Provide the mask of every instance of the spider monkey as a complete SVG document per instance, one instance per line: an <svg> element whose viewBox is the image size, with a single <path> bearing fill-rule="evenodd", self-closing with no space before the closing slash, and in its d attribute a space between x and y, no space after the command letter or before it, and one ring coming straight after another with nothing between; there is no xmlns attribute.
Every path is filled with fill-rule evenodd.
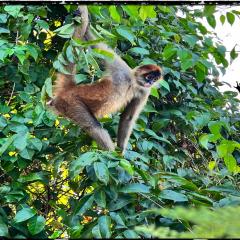
<svg viewBox="0 0 240 240"><path fill-rule="evenodd" d="M135 122L147 100L150 93L150 89L156 82L162 78L162 70L159 66L151 64L141 66L131 69L113 50L103 43L100 43L93 47L108 51L113 54L113 61L104 61L107 72L99 81L91 84L83 84L77 85L74 81L74 76L76 69L74 64L69 64L68 69L74 75L67 75L62 73L58 73L54 90L54 98L47 104L52 106L58 113L72 120L76 123L90 136L95 140L102 149L111 151L115 149L114 145L108 132L102 128L97 118L100 118L107 114L113 113L125 107L124 111L121 113L117 137L117 145L121 150L124 153ZM81 16L82 22L81 27L76 27L73 36L87 40L94 40L96 39L89 27L88 12L87 6L78 6L78 10Z"/></svg>

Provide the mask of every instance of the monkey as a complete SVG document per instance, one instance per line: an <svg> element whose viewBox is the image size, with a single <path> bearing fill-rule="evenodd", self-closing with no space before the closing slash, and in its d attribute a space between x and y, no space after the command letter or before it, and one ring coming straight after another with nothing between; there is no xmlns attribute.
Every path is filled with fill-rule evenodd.
<svg viewBox="0 0 240 240"><path fill-rule="evenodd" d="M108 132L101 125L98 119L108 114L114 113L124 108L123 112L120 114L120 118L117 135L117 145L124 155L134 124L147 101L151 88L158 80L162 79L162 70L160 66L149 64L136 67L132 70L128 65L116 52L109 47L105 43L101 42L91 47L104 50L113 54L113 61L104 60L104 65L107 71L105 75L98 81L90 84L81 84L77 85L74 81L75 67L71 65L69 68L73 74L69 75L61 73L57 73L56 82L54 88L54 98L47 104L55 109L57 113L72 120L74 122L91 137L97 142L101 149L109 151L113 151L115 146ZM77 29L74 33L74 37L79 37L85 40L97 40L90 29L88 17L88 10L86 6L79 6L78 9L81 15L82 23L82 27Z"/></svg>

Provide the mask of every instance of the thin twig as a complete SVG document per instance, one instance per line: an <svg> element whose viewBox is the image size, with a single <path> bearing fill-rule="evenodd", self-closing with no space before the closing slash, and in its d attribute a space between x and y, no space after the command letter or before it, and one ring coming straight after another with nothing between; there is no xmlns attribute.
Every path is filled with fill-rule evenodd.
<svg viewBox="0 0 240 240"><path fill-rule="evenodd" d="M7 107L9 105L12 99L15 88L15 82L14 82L11 94L9 100L7 104ZM18 44L19 32L18 30L16 34L15 44L17 45Z"/></svg>
<svg viewBox="0 0 240 240"><path fill-rule="evenodd" d="M162 206L158 203L152 199L148 196L142 193L138 193L149 200L157 205L158 207L163 208L163 206Z"/></svg>
<svg viewBox="0 0 240 240"><path fill-rule="evenodd" d="M17 33L15 43L17 45L18 44L19 32L18 30L17 32L16 35Z"/></svg>
<svg viewBox="0 0 240 240"><path fill-rule="evenodd" d="M13 86L10 97L8 101L7 106L9 105L12 99L15 88L15 83L14 81Z"/></svg>

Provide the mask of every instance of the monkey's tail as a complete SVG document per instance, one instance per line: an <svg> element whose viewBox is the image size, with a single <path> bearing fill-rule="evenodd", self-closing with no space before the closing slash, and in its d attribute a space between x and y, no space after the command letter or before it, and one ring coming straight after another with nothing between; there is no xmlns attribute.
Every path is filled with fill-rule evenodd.
<svg viewBox="0 0 240 240"><path fill-rule="evenodd" d="M71 89L75 87L76 85L75 81L74 80L74 76L62 74L63 73L57 73L57 77L54 86L54 95L57 96L58 96Z"/></svg>

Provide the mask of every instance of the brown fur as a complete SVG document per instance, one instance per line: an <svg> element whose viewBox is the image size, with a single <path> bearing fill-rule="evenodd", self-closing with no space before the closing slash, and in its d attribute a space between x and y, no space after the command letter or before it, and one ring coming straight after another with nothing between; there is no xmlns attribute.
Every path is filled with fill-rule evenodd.
<svg viewBox="0 0 240 240"><path fill-rule="evenodd" d="M118 138L117 143L120 148L124 151L131 133L134 123L146 102L150 92L150 88L145 86L145 75L153 71L157 71L161 72L161 68L158 66L150 64L131 69L115 52L103 43L99 43L96 47L112 52L114 55L114 60L110 63L106 63L108 74L96 83L90 84L85 84L77 85L74 81L73 77L76 68L73 64L69 64L69 68L73 75L58 74L54 88L54 98L49 105L53 107L60 114L73 120L94 139L95 139L102 149L109 150L114 150L114 145L107 131L101 127L101 125L96 119L107 114L113 113L126 106L126 107L121 116L118 131ZM88 19L84 19L82 28L84 33L80 34L79 30L76 30L74 36L77 34L82 37L85 34L84 38L88 40L93 40L95 39L89 29L85 33ZM87 15L87 7L83 7L81 10L82 17Z"/></svg>
<svg viewBox="0 0 240 240"><path fill-rule="evenodd" d="M54 95L57 97L58 101L65 102L63 105L69 104L69 109L75 103L81 102L85 104L93 115L98 118L103 116L107 114L113 113L117 111L126 104L123 98L121 102L119 101L112 101L114 98L114 87L112 81L107 77L102 79L98 82L91 84L85 84L77 85L70 79L65 76L59 75L59 78L57 78L55 87L54 88ZM57 110L61 113L61 108Z"/></svg>

